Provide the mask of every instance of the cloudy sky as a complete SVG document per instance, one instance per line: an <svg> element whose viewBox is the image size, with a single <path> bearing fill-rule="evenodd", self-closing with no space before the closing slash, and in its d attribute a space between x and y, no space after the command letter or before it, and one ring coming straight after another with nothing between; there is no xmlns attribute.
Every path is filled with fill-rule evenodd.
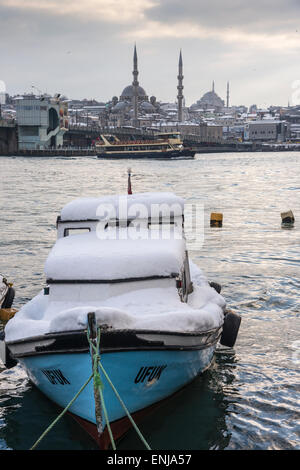
<svg viewBox="0 0 300 470"><path fill-rule="evenodd" d="M134 43L138 44L139 80L149 96L154 95L161 101L174 101L176 96L178 56L182 48L184 71L184 92L187 105L191 105L211 88L213 78L217 93L225 100L227 79L231 84L231 104L255 104L262 106L274 104L284 105L293 100L300 78L300 0L294 0L184 0L0 0L0 79L6 83L7 92L12 94L32 91L33 85L43 92L65 94L70 98L93 98L105 102L115 95L119 96L125 86L132 82L132 59Z"/></svg>

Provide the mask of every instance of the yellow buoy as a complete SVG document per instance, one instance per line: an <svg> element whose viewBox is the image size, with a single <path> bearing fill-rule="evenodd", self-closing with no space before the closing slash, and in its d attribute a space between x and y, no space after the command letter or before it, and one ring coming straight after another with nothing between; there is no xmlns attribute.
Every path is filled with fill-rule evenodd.
<svg viewBox="0 0 300 470"><path fill-rule="evenodd" d="M2 308L4 309L0 309L0 321L2 321L4 322L9 320L14 316L17 311L17 309L11 308L6 308L8 309Z"/></svg>
<svg viewBox="0 0 300 470"><path fill-rule="evenodd" d="M223 214L221 213L211 213L210 220L210 226L213 227L222 227L223 219Z"/></svg>
<svg viewBox="0 0 300 470"><path fill-rule="evenodd" d="M289 211L281 213L281 217L283 225L284 224L293 224L295 220L293 213L290 209Z"/></svg>

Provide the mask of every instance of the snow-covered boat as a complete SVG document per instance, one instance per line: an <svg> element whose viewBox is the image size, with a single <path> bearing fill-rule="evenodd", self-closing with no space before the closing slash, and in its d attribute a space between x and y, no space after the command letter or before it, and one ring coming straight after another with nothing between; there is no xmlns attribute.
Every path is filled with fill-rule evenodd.
<svg viewBox="0 0 300 470"><path fill-rule="evenodd" d="M200 269L189 260L183 231L184 219L184 201L171 193L140 193L140 194L94 198L81 198L66 204L57 220L57 240L48 257L45 267L47 286L18 312L7 324L5 330L5 341L11 356L25 368L31 381L51 400L64 409L92 373L90 345L87 337L87 315L93 312L101 332L101 362L131 415L136 418L189 383L210 366L218 342L223 334L223 344L230 345L222 332L227 318L224 299L208 282ZM97 435L93 386L91 381L68 410L105 449L109 443L106 422L102 416L103 430L101 437ZM102 372L104 399L111 428L115 438L121 437L130 426L129 420ZM238 328L232 328L230 321L227 328L231 337L230 342L234 343Z"/></svg>

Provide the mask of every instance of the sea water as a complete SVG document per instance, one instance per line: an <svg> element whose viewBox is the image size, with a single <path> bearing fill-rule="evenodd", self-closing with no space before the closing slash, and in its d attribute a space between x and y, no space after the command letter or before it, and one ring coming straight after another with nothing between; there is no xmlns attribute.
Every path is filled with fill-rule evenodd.
<svg viewBox="0 0 300 470"><path fill-rule="evenodd" d="M188 236L190 256L204 271L208 279L220 283L229 307L243 316L240 331L234 350L219 349L209 370L145 419L140 427L152 449L299 449L299 414L300 314L299 298L300 284L300 152L259 153L198 154L194 160L153 161L121 161L101 160L94 157L60 158L42 158L0 157L1 236L0 241L0 269L14 284L16 295L14 306L18 308L38 293L45 284L44 263L56 238L56 217L66 203L78 197L123 193L127 192L127 167L132 167L132 192L157 191L171 191L181 196L203 216L204 237L199 230L195 240ZM19 366L6 371L0 366L0 449L28 449L57 416L60 410L36 389ZM95 444L69 416L65 416L40 444L38 449L96 449ZM119 450L144 448L133 429L118 445ZM280 213L291 209L295 217L294 227L282 227ZM211 211L223 213L223 228L211 228L209 223Z"/></svg>

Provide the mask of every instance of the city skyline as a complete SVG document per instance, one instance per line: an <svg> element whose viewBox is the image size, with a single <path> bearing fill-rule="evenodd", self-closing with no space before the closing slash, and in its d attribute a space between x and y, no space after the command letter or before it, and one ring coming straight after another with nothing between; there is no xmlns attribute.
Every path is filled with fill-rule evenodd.
<svg viewBox="0 0 300 470"><path fill-rule="evenodd" d="M300 5L292 0L286 1L284 11L280 10L280 1L253 1L251 6L240 0L230 0L225 4L218 0L212 0L209 5L193 0L187 0L184 4L178 0L133 0L129 3L124 0L88 0L83 4L76 0L72 2L66 0L62 6L57 0L43 1L0 0L1 62L0 80L5 82L7 92L12 95L32 91L32 85L44 92L52 94L58 92L74 99L93 98L99 101L108 101L115 95L119 96L124 88L132 82L132 50L136 41L139 58L139 81L149 96L154 95L161 101L175 102L177 94L178 56L181 48L184 62L184 97L188 107L209 90L214 79L217 94L226 101L227 82L230 81L230 104L235 105L244 104L248 106L254 103L261 107L294 104L295 84L300 77L297 65L300 42L297 26L297 14L300 10Z"/></svg>

